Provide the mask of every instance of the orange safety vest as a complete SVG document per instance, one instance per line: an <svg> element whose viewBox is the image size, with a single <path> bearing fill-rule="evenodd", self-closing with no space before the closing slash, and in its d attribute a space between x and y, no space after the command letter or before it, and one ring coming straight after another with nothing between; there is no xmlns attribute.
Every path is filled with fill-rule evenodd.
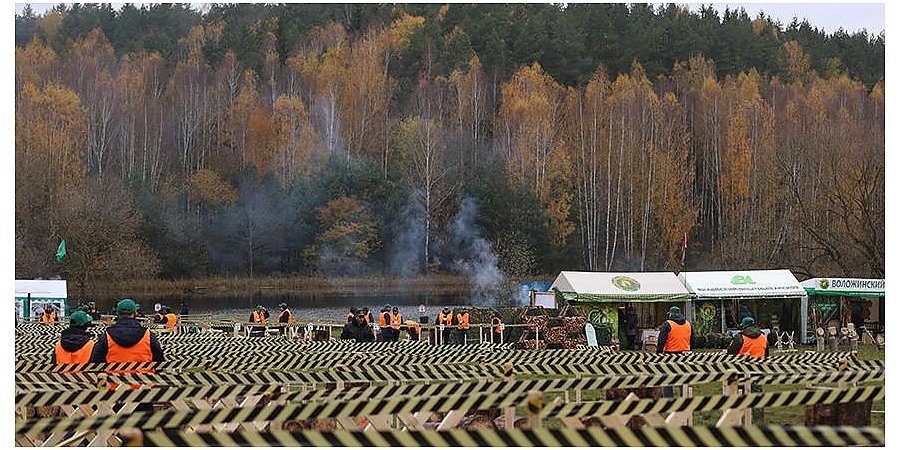
<svg viewBox="0 0 900 450"><path fill-rule="evenodd" d="M401 325L402 325L402 316L399 312L396 314L391 313L390 318L390 327L395 330L399 330Z"/></svg>
<svg viewBox="0 0 900 450"><path fill-rule="evenodd" d="M367 325L370 323L370 316L368 313L364 315L364 318Z"/></svg>
<svg viewBox="0 0 900 450"><path fill-rule="evenodd" d="M386 327L388 323L385 317L387 313L386 312L382 312L380 313L379 314L379 326L382 327Z"/></svg>
<svg viewBox="0 0 900 450"><path fill-rule="evenodd" d="M153 357L150 342L150 331L146 330L144 335L141 340L131 347L123 347L119 345L110 337L108 333L106 335L108 350L106 360L107 363L142 362L153 362Z"/></svg>
<svg viewBox="0 0 900 450"><path fill-rule="evenodd" d="M468 330L469 328L469 315L470 314L467 313L463 314L459 314L457 315L458 327L459 330Z"/></svg>
<svg viewBox="0 0 900 450"><path fill-rule="evenodd" d="M502 320L499 318L497 318L496 317L491 319L492 325L494 325L493 330L496 333L500 333L502 332L501 328Z"/></svg>
<svg viewBox="0 0 900 450"><path fill-rule="evenodd" d="M148 362L152 362L153 358L150 342L150 330L146 330L144 336L133 346L128 348L120 346L106 333L108 349L106 360L107 363ZM146 368L148 369L124 370L109 370L106 372L112 374L131 373L155 373L154 369ZM127 388L135 390L141 388L142 384L129 384ZM110 383L109 390L115 390L119 387L119 383Z"/></svg>
<svg viewBox="0 0 900 450"><path fill-rule="evenodd" d="M447 326L448 327L452 325L452 313L446 314L442 312L440 313L439 314L439 324L443 324Z"/></svg>
<svg viewBox="0 0 900 450"><path fill-rule="evenodd" d="M55 311L50 312L50 314L47 314L46 311L41 315L41 322L49 325L53 325L55 324L57 319L57 315Z"/></svg>
<svg viewBox="0 0 900 450"><path fill-rule="evenodd" d="M165 315L167 329L172 330L174 330L174 328L178 321L178 317L174 313L170 313Z"/></svg>
<svg viewBox="0 0 900 450"><path fill-rule="evenodd" d="M57 364L88 363L94 346L94 340L88 340L82 348L74 352L69 352L63 349L60 341L56 345L55 352L56 362Z"/></svg>
<svg viewBox="0 0 900 450"><path fill-rule="evenodd" d="M761 358L765 357L765 352L767 345L767 337L762 334L755 338L751 338L742 334L743 344L737 355L748 355L755 358Z"/></svg>
<svg viewBox="0 0 900 450"><path fill-rule="evenodd" d="M264 324L266 323L266 319L264 314L260 312L256 311L252 312L253 323L259 323Z"/></svg>
<svg viewBox="0 0 900 450"><path fill-rule="evenodd" d="M682 326L671 320L668 320L671 329L667 336L663 352L675 352L690 351L691 324L686 321Z"/></svg>
<svg viewBox="0 0 900 450"><path fill-rule="evenodd" d="M281 323L285 323L289 324L292 323L292 313L287 309L286 309L279 314L279 322ZM282 316L284 316L286 312L287 316L287 321L285 322L281 322Z"/></svg>

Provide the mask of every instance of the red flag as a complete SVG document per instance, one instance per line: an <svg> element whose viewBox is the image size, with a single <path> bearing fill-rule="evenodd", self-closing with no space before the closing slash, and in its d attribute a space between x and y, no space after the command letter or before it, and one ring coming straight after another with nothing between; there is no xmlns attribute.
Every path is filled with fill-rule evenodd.
<svg viewBox="0 0 900 450"><path fill-rule="evenodd" d="M682 254L681 258L680 263L683 267L687 246L687 234L685 231L682 247Z"/></svg>

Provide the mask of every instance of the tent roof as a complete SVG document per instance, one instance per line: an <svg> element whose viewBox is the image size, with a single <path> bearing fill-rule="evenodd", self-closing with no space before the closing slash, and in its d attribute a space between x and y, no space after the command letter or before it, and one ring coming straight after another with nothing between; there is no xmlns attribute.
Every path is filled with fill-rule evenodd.
<svg viewBox="0 0 900 450"><path fill-rule="evenodd" d="M805 296L806 292L791 272L785 268L776 270L722 271L690 272L683 272L678 276L690 292L700 298L732 298L801 297Z"/></svg>
<svg viewBox="0 0 900 450"><path fill-rule="evenodd" d="M15 297L27 297L30 292L32 297L41 298L67 298L67 284L66 280L15 280Z"/></svg>
<svg viewBox="0 0 900 450"><path fill-rule="evenodd" d="M629 273L611 272L576 272L564 271L559 275L551 286L551 290L555 289L564 294L568 300L577 301L676 301L690 299L690 294L672 272L633 272Z"/></svg>
<svg viewBox="0 0 900 450"><path fill-rule="evenodd" d="M811 278L800 283L809 295L839 296L856 297L885 297L885 279L835 278Z"/></svg>

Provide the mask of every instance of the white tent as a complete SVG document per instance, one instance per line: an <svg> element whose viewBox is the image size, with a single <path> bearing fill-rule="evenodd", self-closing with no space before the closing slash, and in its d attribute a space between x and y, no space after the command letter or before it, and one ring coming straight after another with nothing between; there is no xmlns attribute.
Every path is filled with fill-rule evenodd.
<svg viewBox="0 0 900 450"><path fill-rule="evenodd" d="M658 302L685 301L690 299L690 294L672 272L638 272L626 273L604 272L584 272L562 271L551 286L551 290L555 290L561 293L563 297L571 301L590 302Z"/></svg>
<svg viewBox="0 0 900 450"><path fill-rule="evenodd" d="M724 302L728 300L760 300L797 299L800 315L799 329L801 340L805 339L807 328L807 310L808 298L806 292L791 272L786 269L773 270L727 271L692 272L682 272L678 277L694 297L696 303L704 301L722 301L723 307L721 315L721 327L724 331L725 321ZM697 312L696 307L691 309L695 318Z"/></svg>
<svg viewBox="0 0 900 450"><path fill-rule="evenodd" d="M699 298L707 297L714 298L735 298L786 297L801 297L805 295L805 290L789 270L784 269L780 270L726 271L692 272L682 272L678 277L684 284L690 292Z"/></svg>
<svg viewBox="0 0 900 450"><path fill-rule="evenodd" d="M20 317L34 317L43 312L43 308L48 304L56 306L58 317L65 317L67 306L67 284L66 280L15 280L15 294L16 310Z"/></svg>

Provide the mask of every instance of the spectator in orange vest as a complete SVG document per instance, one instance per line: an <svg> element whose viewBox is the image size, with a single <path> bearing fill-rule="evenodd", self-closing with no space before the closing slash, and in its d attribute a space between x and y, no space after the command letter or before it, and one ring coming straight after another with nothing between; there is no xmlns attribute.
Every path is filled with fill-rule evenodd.
<svg viewBox="0 0 900 450"><path fill-rule="evenodd" d="M173 313L171 309L167 307L165 311L166 328L171 331L174 331L176 325L178 321L178 316Z"/></svg>
<svg viewBox="0 0 900 450"><path fill-rule="evenodd" d="M254 324L266 324L268 319L270 315L267 309L261 305L257 305L255 310L251 312L250 319L249 321ZM263 336L266 332L266 327L254 326L250 328L250 336Z"/></svg>
<svg viewBox="0 0 900 450"><path fill-rule="evenodd" d="M458 337L458 341L461 345L467 342L468 332L470 325L470 317L468 311L466 307L462 307L460 313L456 315L456 318L455 322L457 327Z"/></svg>
<svg viewBox="0 0 900 450"><path fill-rule="evenodd" d="M769 342L767 338L758 327L755 321L752 317L744 317L741 322L741 332L734 337L727 350L727 354L738 355L746 355L756 358L763 358L768 356L769 350Z"/></svg>
<svg viewBox="0 0 900 450"><path fill-rule="evenodd" d="M123 299L116 305L117 320L115 324L107 329L104 335L96 342L91 353L90 362L97 363L137 362L164 361L163 351L155 335L136 321L136 303L130 299Z"/></svg>
<svg viewBox="0 0 900 450"><path fill-rule="evenodd" d="M278 318L278 323L282 325L279 331L281 335L284 335L286 332L284 325L288 325L293 322L293 318L292 313L288 308L286 302L279 303L280 312Z"/></svg>
<svg viewBox="0 0 900 450"><path fill-rule="evenodd" d="M445 345L450 343L451 332L453 323L453 316L449 308L450 307L444 307L442 311L438 315L436 320L435 325L437 325L437 331L440 331L440 325L444 325L444 329L441 335L442 341Z"/></svg>
<svg viewBox="0 0 900 450"><path fill-rule="evenodd" d="M40 317L41 322L46 325L51 326L56 325L57 321L57 314L54 307L48 304L45 307Z"/></svg>
<svg viewBox="0 0 900 450"><path fill-rule="evenodd" d="M91 335L87 333L87 328L91 325L92 319L88 314L82 311L75 311L69 318L69 327L61 332L60 340L56 345L51 361L53 364L86 363L90 361L91 355L95 344Z"/></svg>
<svg viewBox="0 0 900 450"><path fill-rule="evenodd" d="M682 314L680 308L676 306L672 306L667 315L667 319L661 326L657 346L657 353L681 353L692 350L694 338L691 325Z"/></svg>
<svg viewBox="0 0 900 450"><path fill-rule="evenodd" d="M388 341L398 341L400 334L400 329L403 322L402 314L399 313L398 307L393 307L392 311L388 317L390 326L389 335Z"/></svg>
<svg viewBox="0 0 900 450"><path fill-rule="evenodd" d="M497 344L502 343L502 326L503 322L498 311L494 310L492 313L491 322L492 343Z"/></svg>

